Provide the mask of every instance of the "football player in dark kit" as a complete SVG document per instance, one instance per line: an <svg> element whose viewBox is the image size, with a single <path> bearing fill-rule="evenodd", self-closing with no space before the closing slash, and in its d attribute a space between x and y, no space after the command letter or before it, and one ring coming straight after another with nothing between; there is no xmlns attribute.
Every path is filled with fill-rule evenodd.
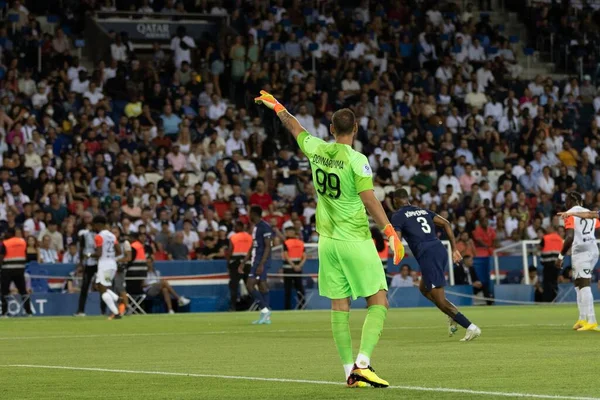
<svg viewBox="0 0 600 400"><path fill-rule="evenodd" d="M460 341L470 341L480 336L481 332L480 328L470 322L445 296L444 288L446 284L445 269L448 264L448 254L446 248L438 238L436 234L435 226L443 227L451 243L454 263L459 262L462 257L456 249L456 244L451 225L447 220L433 212L411 205L409 201L409 195L405 189L399 189L394 192L394 206L397 210L392 217L391 223L400 238L404 237L416 259L421 269L422 277L419 288L422 294L431 301L443 312L449 317L449 332L451 336L456 332L456 323L467 329L466 336Z"/></svg>

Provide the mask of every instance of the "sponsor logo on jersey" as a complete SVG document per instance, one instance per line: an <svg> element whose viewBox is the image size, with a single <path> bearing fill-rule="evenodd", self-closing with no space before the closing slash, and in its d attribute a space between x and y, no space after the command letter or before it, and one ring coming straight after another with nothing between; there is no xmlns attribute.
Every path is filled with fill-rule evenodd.
<svg viewBox="0 0 600 400"><path fill-rule="evenodd" d="M365 175L370 176L372 175L372 171L370 166L367 164L366 163L363 167L363 171Z"/></svg>

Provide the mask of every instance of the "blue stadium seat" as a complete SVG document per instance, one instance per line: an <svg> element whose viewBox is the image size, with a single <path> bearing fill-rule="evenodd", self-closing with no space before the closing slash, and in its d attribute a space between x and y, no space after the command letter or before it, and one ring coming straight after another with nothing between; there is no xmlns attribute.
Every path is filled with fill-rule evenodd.
<svg viewBox="0 0 600 400"><path fill-rule="evenodd" d="M532 56L533 55L535 50L533 48L527 47L522 49L524 50L523 51L524 55L528 56Z"/></svg>
<svg viewBox="0 0 600 400"><path fill-rule="evenodd" d="M390 44L386 43L381 43L380 46L380 50L383 52L390 52L391 50L392 49Z"/></svg>
<svg viewBox="0 0 600 400"><path fill-rule="evenodd" d="M19 21L19 14L9 14L8 17L8 21L14 23L20 22Z"/></svg>
<svg viewBox="0 0 600 400"><path fill-rule="evenodd" d="M515 44L519 42L520 41L520 37L517 35L512 35L510 36L509 37L509 41L511 44Z"/></svg>
<svg viewBox="0 0 600 400"><path fill-rule="evenodd" d="M308 49L310 51L315 51L319 49L319 44L315 42L313 42L309 44Z"/></svg>
<svg viewBox="0 0 600 400"><path fill-rule="evenodd" d="M59 22L59 19L57 15L48 15L47 18L47 22L51 24L54 24Z"/></svg>

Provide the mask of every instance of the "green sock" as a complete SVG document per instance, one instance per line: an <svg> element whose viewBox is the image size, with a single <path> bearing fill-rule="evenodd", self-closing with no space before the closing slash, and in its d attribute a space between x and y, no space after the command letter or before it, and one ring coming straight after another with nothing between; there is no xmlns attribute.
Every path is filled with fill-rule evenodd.
<svg viewBox="0 0 600 400"><path fill-rule="evenodd" d="M349 323L349 312L332 310L331 315L331 321L332 331L335 343L342 362L344 365L353 363L352 345L352 341Z"/></svg>
<svg viewBox="0 0 600 400"><path fill-rule="evenodd" d="M382 305L373 305L368 308L368 312L363 325L360 347L359 356L365 356L370 359L372 353L379 340L387 313L387 308Z"/></svg>

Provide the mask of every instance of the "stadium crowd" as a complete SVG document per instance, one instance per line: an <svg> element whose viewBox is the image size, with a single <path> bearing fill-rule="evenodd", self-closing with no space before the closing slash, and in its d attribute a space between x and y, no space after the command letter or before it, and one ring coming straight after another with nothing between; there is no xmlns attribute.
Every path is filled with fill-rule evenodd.
<svg viewBox="0 0 600 400"><path fill-rule="evenodd" d="M0 233L13 226L28 240L30 256L46 263L72 261L78 229L87 217L104 214L126 234L139 232L154 260L223 258L235 220L246 221L250 205L262 206L265 219L280 231L292 225L305 242L317 242L314 217L317 205L308 162L277 121L254 105L253 99L262 88L274 94L311 133L327 140L331 112L345 106L355 110L359 125L354 147L369 156L378 196L388 212L392 212L391 190L404 185L409 189L414 203L422 204L452 221L464 256L489 256L495 248L539 236L550 224L561 230L555 213L562 209L567 190L584 192L587 206L599 207L600 169L597 165L600 130L600 98L590 76L559 81L540 75L526 80L514 46L498 26L468 3L464 9L452 2L398 0L378 2L363 1L351 8L338 1L136 1L72 1L59 10L53 2L10 1L0 33L2 64L0 70ZM151 54L139 54L124 33L112 32L113 42L90 69L78 60L74 42L81 32L83 16L95 11L133 10L180 14L191 12L229 16L230 25L217 38L189 36L181 27L166 51L157 42ZM54 32L44 32L36 16L55 12L61 20ZM595 20L581 12L577 25L597 32ZM530 15L547 13L545 4L533 4ZM37 46L41 40L41 71L37 70Z"/></svg>

